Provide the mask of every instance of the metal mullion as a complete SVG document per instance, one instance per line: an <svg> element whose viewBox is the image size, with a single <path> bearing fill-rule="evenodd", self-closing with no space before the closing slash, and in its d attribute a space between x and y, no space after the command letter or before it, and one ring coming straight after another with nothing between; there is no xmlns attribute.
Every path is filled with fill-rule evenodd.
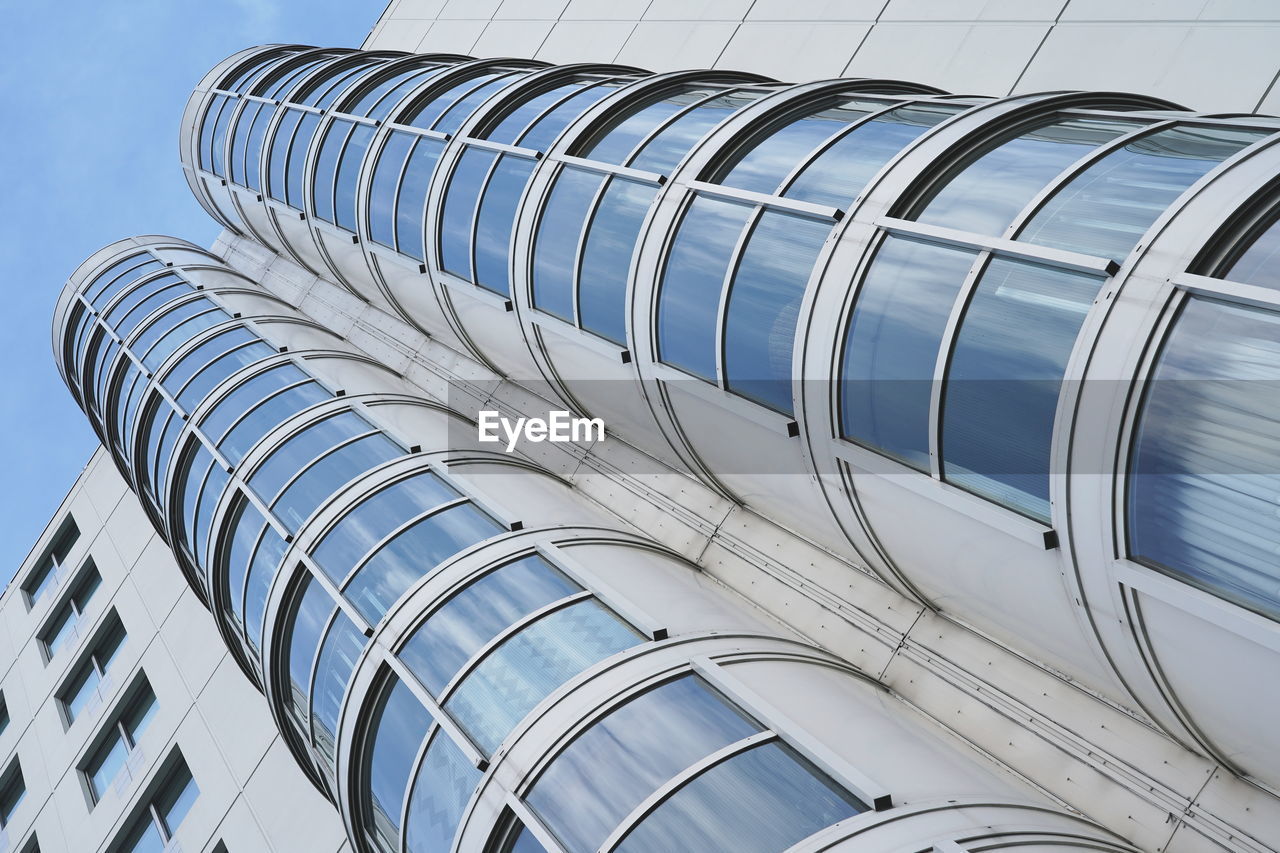
<svg viewBox="0 0 1280 853"><path fill-rule="evenodd" d="M1057 268L1103 277L1113 275L1120 267L1114 259L1038 245L1033 243L986 235L885 216L877 218L874 224L878 229L894 234L911 236L935 243L977 251L989 251L996 255L1015 258Z"/></svg>
<svg viewBox="0 0 1280 853"><path fill-rule="evenodd" d="M467 146L514 156L525 159L538 160L542 158L543 152L536 149L525 148L516 145L496 142L480 137L466 137L460 141Z"/></svg>
<svg viewBox="0 0 1280 853"><path fill-rule="evenodd" d="M375 543L370 548L338 585L343 591L368 563L388 544L407 529L426 519L434 516L444 511L466 503L471 503L470 499L464 496L438 505L410 518L403 522Z"/></svg>
<svg viewBox="0 0 1280 853"><path fill-rule="evenodd" d="M209 93L215 95L220 95L225 97L238 99L246 96L238 91L213 87L208 90Z"/></svg>
<svg viewBox="0 0 1280 853"><path fill-rule="evenodd" d="M249 94L237 95L245 101L254 102L260 104L275 106L279 106L283 104L281 100L264 97L259 95Z"/></svg>
<svg viewBox="0 0 1280 853"><path fill-rule="evenodd" d="M422 128L412 125L393 122L386 122L384 125L394 132L401 132L420 137L428 138L443 142L447 142L452 138L450 134L428 128Z"/></svg>
<svg viewBox="0 0 1280 853"><path fill-rule="evenodd" d="M690 181L687 185L690 191L702 195L754 204L766 208L770 208L801 216L836 222L843 218L845 212L838 208L789 199L781 196L745 190L702 181Z"/></svg>
<svg viewBox="0 0 1280 853"><path fill-rule="evenodd" d="M781 181L775 191L776 196L784 196L804 171L846 136L861 127L899 108L922 103L931 103L928 99L907 99L886 105L880 110L872 111L836 130L815 147L807 156L802 158ZM860 93L847 93L855 97Z"/></svg>
<svg viewBox="0 0 1280 853"><path fill-rule="evenodd" d="M514 795L510 795L505 802L506 806L543 847L547 853L569 853L566 849L536 813L521 799Z"/></svg>
<svg viewBox="0 0 1280 853"><path fill-rule="evenodd" d="M1127 133L1121 134L1107 143L1098 146L1085 153L1036 194L1024 207L1000 236L1005 239L1015 240L1021 231L1056 193L1093 165L1119 149L1142 137L1163 131L1182 123L1174 120L1165 120L1144 124ZM1111 120L1122 119L1122 116L1113 116Z"/></svg>
<svg viewBox="0 0 1280 853"><path fill-rule="evenodd" d="M1280 292L1272 288L1224 279L1184 272L1171 277L1170 282L1175 287L1193 294L1273 310L1280 309Z"/></svg>
<svg viewBox="0 0 1280 853"><path fill-rule="evenodd" d="M591 201L591 205L582 220L582 226L577 233L577 249L573 254L573 267L570 282L573 289L573 324L577 328L582 329L582 263L586 258L586 242L591 235L591 225L595 225L595 219L600 213L600 209L604 204L604 196L613 185L613 175L604 175L600 180L600 186L595 188L595 197ZM553 183L552 192L557 192ZM564 174L563 166L560 175ZM546 198L550 202L550 195Z"/></svg>
<svg viewBox="0 0 1280 853"><path fill-rule="evenodd" d="M595 595L588 589L581 589L541 607L510 624L473 653L464 664L439 691L439 700L443 708L463 681L464 681L488 658L490 654L509 639L552 613L565 609L580 602L593 599Z"/></svg>
<svg viewBox="0 0 1280 853"><path fill-rule="evenodd" d="M417 784L427 752L434 739L441 731L439 723L434 721L429 727L420 745L418 746L411 765L411 771L400 808L399 830L396 848L397 852L408 850L407 839L409 816L414 790Z"/></svg>
<svg viewBox="0 0 1280 853"><path fill-rule="evenodd" d="M722 282L716 314L715 341L716 376L714 382L720 390L729 391L725 354L727 316L730 293L748 243L753 235L763 215L763 208L757 205L748 215L731 253ZM683 228L686 220L683 216L679 228ZM692 209L692 199L686 212ZM661 350L661 338L659 338L659 350ZM664 280L662 290L666 287Z"/></svg>
<svg viewBox="0 0 1280 853"><path fill-rule="evenodd" d="M659 173L636 169L626 166L622 166L582 157L560 154L548 156L552 161L572 166L591 172L612 176L624 177L642 183L658 186L665 184L668 176Z"/></svg>
<svg viewBox="0 0 1280 853"><path fill-rule="evenodd" d="M342 120L357 124L375 127L379 126L381 122L375 119L350 113L331 111L328 114L332 120Z"/></svg>
<svg viewBox="0 0 1280 853"><path fill-rule="evenodd" d="M162 843L167 847L172 838L170 831L155 805L155 799L153 796L147 805L150 816L160 835Z"/></svg>
<svg viewBox="0 0 1280 853"><path fill-rule="evenodd" d="M275 102L284 110L294 110L300 112L323 116L326 110L300 102L286 101L282 100Z"/></svg>
<svg viewBox="0 0 1280 853"><path fill-rule="evenodd" d="M963 319L976 288L993 256L990 251L981 251L976 254L952 304L941 338L932 374L928 427L929 443L930 476L939 480L943 479L941 422L943 401L943 389L956 339Z"/></svg>
<svg viewBox="0 0 1280 853"><path fill-rule="evenodd" d="M704 757L662 784L633 808L603 841L599 848L600 853L611 853L642 821L685 786L706 772L757 746L780 739L776 733L766 729L726 745Z"/></svg>
<svg viewBox="0 0 1280 853"><path fill-rule="evenodd" d="M439 727L445 731L473 765L482 772L489 767L489 760L470 737L430 694L420 682L411 669L381 643L377 643L385 663L410 690L423 705Z"/></svg>
<svg viewBox="0 0 1280 853"><path fill-rule="evenodd" d="M379 429L370 429L343 440L318 454L291 476L271 498L269 503L272 507L293 484L323 460L346 447L372 435L379 434ZM289 440L300 435L312 426L328 418L321 418L296 432L280 443L277 448L281 447Z"/></svg>
<svg viewBox="0 0 1280 853"><path fill-rule="evenodd" d="M645 635L651 640L662 640L668 638L668 629L632 604L627 597L621 595L611 586L552 541L544 541L536 544L535 549L541 557L583 588L590 591L597 600L627 623L631 628Z"/></svg>
<svg viewBox="0 0 1280 853"><path fill-rule="evenodd" d="M304 551L300 551L297 556L299 562L308 572L314 581L325 589L338 607L357 627L367 637L372 636L374 627L348 598L339 586L316 564L311 555Z"/></svg>

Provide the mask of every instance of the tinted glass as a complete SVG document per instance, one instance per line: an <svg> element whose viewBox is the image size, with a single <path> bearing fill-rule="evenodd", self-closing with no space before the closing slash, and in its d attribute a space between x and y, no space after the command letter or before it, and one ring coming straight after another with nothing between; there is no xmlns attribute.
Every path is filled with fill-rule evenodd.
<svg viewBox="0 0 1280 853"><path fill-rule="evenodd" d="M390 248L395 248L395 200L401 172L416 138L406 133L393 132L379 153L368 196L370 235L375 242Z"/></svg>
<svg viewBox="0 0 1280 853"><path fill-rule="evenodd" d="M518 205L533 169L534 161L504 155L500 160L489 182L480 205L476 226L475 255L475 280L477 284L502 295L508 295L510 291L510 274L509 265L511 236Z"/></svg>
<svg viewBox="0 0 1280 853"><path fill-rule="evenodd" d="M594 200L603 180L603 176L572 168L564 168L559 175L541 217L534 246L532 270L534 303L538 308L575 323L574 298L574 282L582 228L588 217Z"/></svg>
<svg viewBox="0 0 1280 853"><path fill-rule="evenodd" d="M626 346L626 302L627 284L633 255L644 219L656 194L656 188L624 179L612 179L602 197L586 238L579 281L579 306L581 326L622 346Z"/></svg>
<svg viewBox="0 0 1280 853"><path fill-rule="evenodd" d="M481 772L471 763L449 737L437 729L425 754L414 785L408 808L406 832L406 850L410 853L433 853L450 850L465 808L482 776Z"/></svg>
<svg viewBox="0 0 1280 853"><path fill-rule="evenodd" d="M1223 278L1238 282L1280 290L1280 220L1277 220L1256 237L1252 243L1234 262Z"/></svg>
<svg viewBox="0 0 1280 853"><path fill-rule="evenodd" d="M367 794L371 808L372 830L379 847L386 853L394 853L399 850L398 841L401 823L402 804L408 789L413 763L426 736L431 720L425 708L402 682L394 679L385 701L372 721L373 743L369 758Z"/></svg>

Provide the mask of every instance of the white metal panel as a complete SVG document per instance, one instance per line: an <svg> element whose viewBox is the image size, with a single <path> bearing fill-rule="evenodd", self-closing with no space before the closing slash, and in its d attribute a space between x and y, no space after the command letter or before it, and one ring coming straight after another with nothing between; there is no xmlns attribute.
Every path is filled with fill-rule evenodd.
<svg viewBox="0 0 1280 853"><path fill-rule="evenodd" d="M951 92L981 94L1001 94L1012 88L1049 28L1041 24L989 24L881 23L874 27L845 70L845 76L886 77L933 85Z"/></svg>
<svg viewBox="0 0 1280 853"><path fill-rule="evenodd" d="M840 76L870 29L870 25L861 23L761 22L748 22L739 26L717 62L715 67L733 70L749 69L781 80L800 81Z"/></svg>
<svg viewBox="0 0 1280 853"><path fill-rule="evenodd" d="M639 23L616 58L619 63L636 65L656 71L682 70L692 68L713 66L736 28L736 24L725 22L706 22L647 21Z"/></svg>

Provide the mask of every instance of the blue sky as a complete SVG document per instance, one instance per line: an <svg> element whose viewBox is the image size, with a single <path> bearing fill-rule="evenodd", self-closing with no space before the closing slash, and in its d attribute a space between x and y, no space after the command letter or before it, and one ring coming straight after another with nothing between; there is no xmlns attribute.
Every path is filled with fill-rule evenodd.
<svg viewBox="0 0 1280 853"><path fill-rule="evenodd" d="M387 5L385 0L61 0L6 4L4 28L0 28L0 105L5 123L0 138L0 283L6 315L0 323L0 365L4 366L0 424L0 586L10 579L95 448L96 439L58 376L51 357L50 324L56 297L69 274L96 249L123 237L149 233L172 234L208 246L219 230L190 194L178 163L178 125L188 94L217 61L246 46L278 42L357 47Z"/></svg>

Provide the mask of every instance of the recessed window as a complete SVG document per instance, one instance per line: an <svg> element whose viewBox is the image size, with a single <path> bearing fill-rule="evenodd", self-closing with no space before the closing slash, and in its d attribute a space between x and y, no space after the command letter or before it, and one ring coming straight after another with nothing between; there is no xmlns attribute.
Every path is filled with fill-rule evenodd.
<svg viewBox="0 0 1280 853"><path fill-rule="evenodd" d="M0 693L0 736L6 731L10 722L10 715L7 708L7 703L2 693Z"/></svg>
<svg viewBox="0 0 1280 853"><path fill-rule="evenodd" d="M93 802L98 803L110 787L120 781L131 778L126 769L140 754L137 741L154 716L157 706L156 698L150 684L144 678L123 705L82 767Z"/></svg>
<svg viewBox="0 0 1280 853"><path fill-rule="evenodd" d="M0 780L0 827L5 827L10 823L13 815L26 793L25 783L19 761L15 758Z"/></svg>
<svg viewBox="0 0 1280 853"><path fill-rule="evenodd" d="M97 700L108 685L109 667L127 635L117 617L105 622L84 661L58 696L69 726L84 710Z"/></svg>
<svg viewBox="0 0 1280 853"><path fill-rule="evenodd" d="M179 754L176 761L150 793L141 807L141 811L120 841L110 847L111 853L145 853L167 849L180 825L198 796L199 791L185 762Z"/></svg>
<svg viewBox="0 0 1280 853"><path fill-rule="evenodd" d="M101 584L101 578L93 563L89 561L84 568L67 598L54 614L40 634L40 639L44 646L47 660L52 660L63 647L73 643L79 637L82 626L82 617L89 602Z"/></svg>
<svg viewBox="0 0 1280 853"><path fill-rule="evenodd" d="M69 515L62 523L50 544L22 586L26 595L29 609L33 607L52 589L56 587L63 574L63 563L67 555L79 539L80 532L73 518Z"/></svg>

